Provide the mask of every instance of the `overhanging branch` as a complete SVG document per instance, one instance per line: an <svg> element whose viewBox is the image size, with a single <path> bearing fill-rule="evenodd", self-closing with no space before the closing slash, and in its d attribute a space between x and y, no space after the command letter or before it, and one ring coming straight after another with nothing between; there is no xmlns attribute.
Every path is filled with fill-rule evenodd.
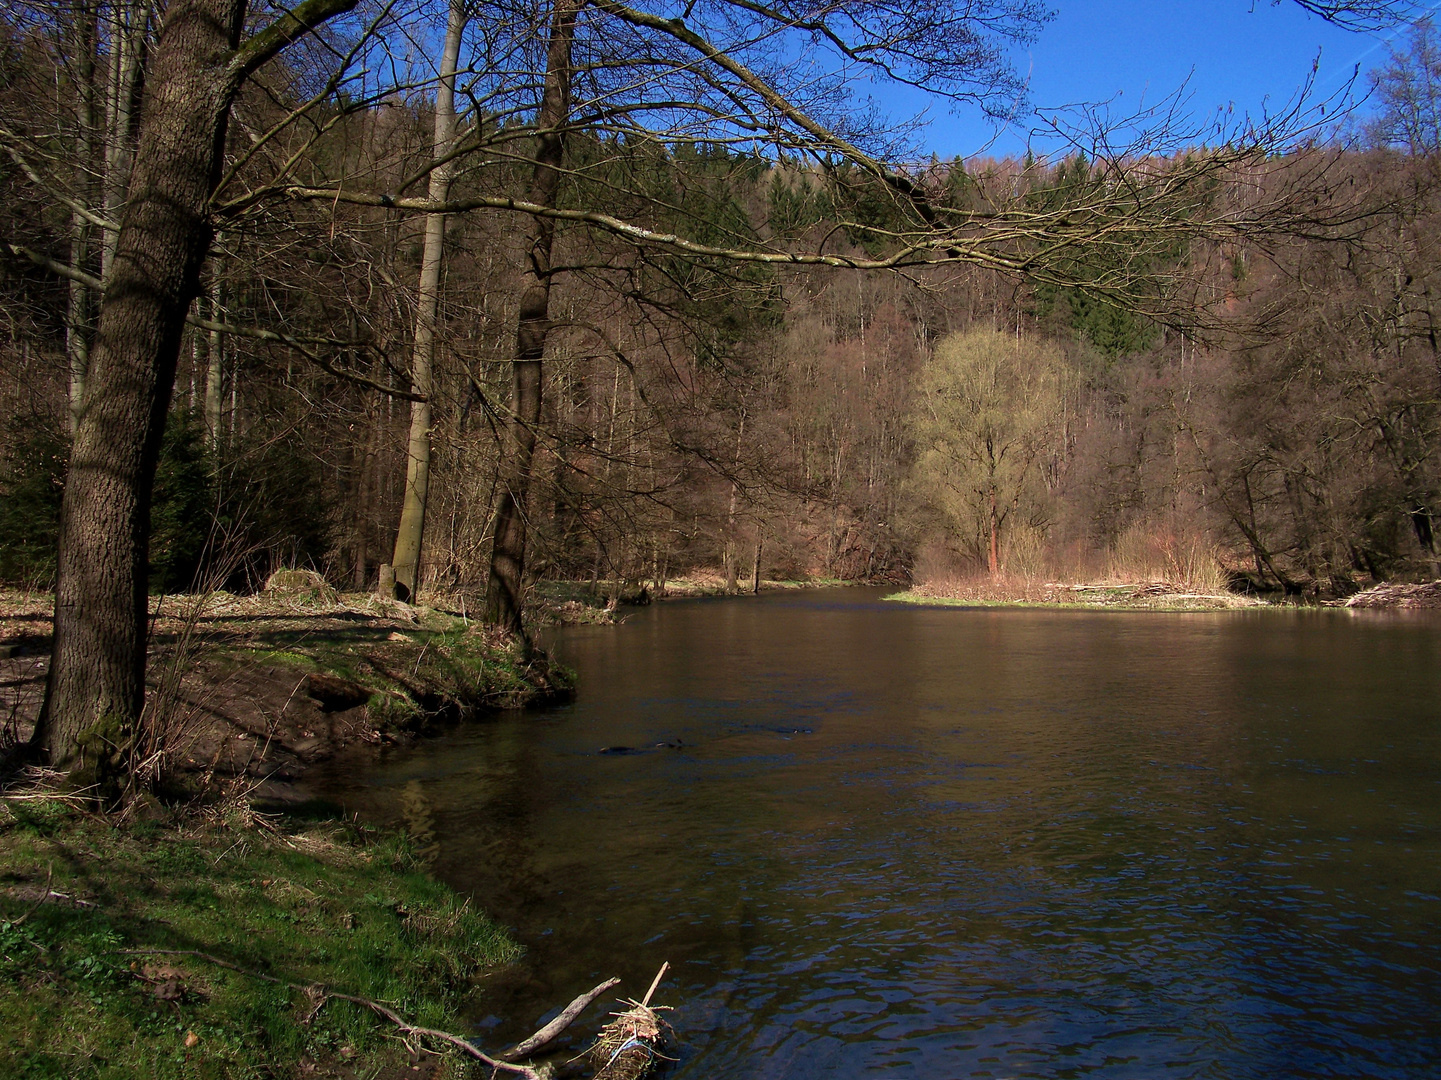
<svg viewBox="0 0 1441 1080"><path fill-rule="evenodd" d="M267 329L211 320L192 313L186 316L186 323L199 329L283 345L299 353L304 358L330 375L399 399L420 402L427 400L425 396L380 383L365 376L339 368L308 347L314 345L338 349L370 349L374 347L367 342L291 335ZM0 250L11 257L25 260L55 275L84 284L102 294L105 286L99 279L22 245L0 241Z"/></svg>

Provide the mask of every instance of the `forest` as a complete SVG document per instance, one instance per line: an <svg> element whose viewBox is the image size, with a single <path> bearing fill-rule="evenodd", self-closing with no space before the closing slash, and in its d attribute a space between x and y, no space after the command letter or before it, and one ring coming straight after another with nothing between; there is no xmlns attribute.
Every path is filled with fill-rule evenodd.
<svg viewBox="0 0 1441 1080"><path fill-rule="evenodd" d="M1335 597L1377 581L1441 577L1435 529L1441 356L1435 317L1439 43L1424 19L1363 79L1369 110L1340 116L1307 88L1275 116L1187 124L1165 109L1107 127L1087 112L1050 118L1064 153L941 161L850 100L845 63L999 116L1025 93L1008 51L1038 34L1048 15L1040 3L690 4L680 14L608 0L518 6L310 0L291 11L198 0L158 8L141 0L12 5L0 29L0 287L4 293L0 348L0 578L13 587L56 592L56 660L49 676L57 725L141 708L146 593L259 589L278 569L309 568L337 587L409 599L462 596L488 621L519 633L536 582L571 581L629 596L664 594L669 579L709 571L734 592L770 578L1026 584L1122 577L1283 596ZM1396 18L1398 5L1302 3L1326 19L1359 26Z"/></svg>
<svg viewBox="0 0 1441 1080"><path fill-rule="evenodd" d="M1441 243L1441 36L1410 0L1271 0L1341 28L1387 35L1376 66L1333 93L1311 81L1258 115L1193 115L1184 89L1125 116L1117 103L1033 109L1023 59L1055 14L1040 0L12 0L0 10L0 1075L167 1080L456 1080L477 1075L625 1077L675 1070L799 1076L903 1066L918 1075L1004 1075L1142 1068L1400 1075L1434 1062L1422 975L1436 956L1427 821L1434 623L1294 610L1401 593L1441 605ZM1031 152L939 158L877 88L1032 132ZM648 608L651 599L844 583L888 587ZM1055 614L1125 594L1139 609L1271 608L1266 615ZM1048 605L1044 612L938 611L944 605ZM577 1023L620 982L622 1010Z"/></svg>

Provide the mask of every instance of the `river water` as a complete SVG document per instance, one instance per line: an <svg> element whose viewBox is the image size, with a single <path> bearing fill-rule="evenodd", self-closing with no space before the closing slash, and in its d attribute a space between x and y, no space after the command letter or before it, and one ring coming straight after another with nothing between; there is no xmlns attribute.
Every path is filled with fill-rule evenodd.
<svg viewBox="0 0 1441 1080"><path fill-rule="evenodd" d="M395 753L362 775L319 777L327 793L370 820L407 826L428 846L435 871L515 930L529 955L484 992L476 1019L480 1042L496 1048L533 1030L546 1011L613 973L638 997L664 959L673 967L656 1000L675 1005L677 1079L850 1077L892 1070L905 1077L1441 1077L1441 620L1424 614L1246 611L1196 614L922 608L882 602L882 590L843 589L661 604L632 614L622 626L566 628L551 645L579 674L580 695L562 707L485 720Z"/></svg>

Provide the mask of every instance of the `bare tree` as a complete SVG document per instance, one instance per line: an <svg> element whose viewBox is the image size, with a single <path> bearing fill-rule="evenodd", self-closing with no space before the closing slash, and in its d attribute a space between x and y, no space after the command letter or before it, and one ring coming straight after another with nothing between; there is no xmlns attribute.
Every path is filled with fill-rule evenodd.
<svg viewBox="0 0 1441 1080"><path fill-rule="evenodd" d="M1431 19L1423 18L1411 27L1404 50L1389 47L1387 63L1369 74L1369 82L1380 106L1380 115L1369 127L1370 134L1381 145L1401 147L1415 157L1441 152L1441 44Z"/></svg>
<svg viewBox="0 0 1441 1080"><path fill-rule="evenodd" d="M528 249L528 259L518 315L513 373L512 414L505 427L499 497L493 527L491 570L487 589L485 619L520 634L526 539L526 515L537 430L541 417L543 380L542 367L548 329L555 220L544 214L535 214ZM571 117L572 49L580 0L556 0L552 11L542 97L536 120L537 132L533 171L527 201L539 209L552 210L556 207L565 148L565 130Z"/></svg>
<svg viewBox="0 0 1441 1080"><path fill-rule="evenodd" d="M412 400L404 501L394 549L393 562L397 598L413 602L419 588L421 551L431 471L432 373L436 346L440 285L447 216L435 213L426 218L415 319L411 387L418 400ZM442 203L448 199L453 169L450 157L456 135L455 80L462 38L467 20L462 0L451 0L436 90L433 149L436 166L429 174L429 200Z"/></svg>
<svg viewBox="0 0 1441 1080"><path fill-rule="evenodd" d="M584 229L653 258L706 266L901 268L947 263L1076 287L1140 307L1163 308L1173 297L1136 295L1135 270L1187 238L1252 242L1327 225L1298 193L1323 193L1334 161L1323 152L1300 157L1290 189L1253 183L1304 125L1304 116L1212 143L1223 148L1176 158L1101 145L1092 187L1064 204L1041 206L992 191L962 205L948 200L941 178L914 166L888 130L850 107L848 79L861 72L991 108L1009 107L1020 90L1006 48L1037 31L1046 13L1035 0L937 4L920 0L827 0L814 4L703 0L671 13L611 0L558 0L542 12L507 4L475 6L479 47L466 84L477 122L443 154L431 138L412 169L372 168L332 141L353 117L434 81L404 59L411 42L426 39L422 16L378 3L350 39L316 33L358 0L307 0L243 40L244 0L175 0L152 43L143 29L148 4L118 3L107 65L100 213L74 197L105 255L99 275L7 239L6 253L66 276L99 303L99 320L84 375L62 518L54 660L36 745L62 767L119 770L143 700L147 504L188 316L218 221L241 238L298 203L373 215L379 229L404 214L446 215L484 209L522 215L531 225L513 359L514 400L508 416L492 580L492 617L518 628L530 483L540 421L557 232ZM676 147L702 141L765 160L801 159L833 196L846 245L765 234L747 222L709 219L653 181ZM212 310L202 329L284 346L329 375L412 401L430 396L391 386L385 353L362 342L289 332L284 305L259 303L283 328L237 327ZM225 139L242 86L266 62L300 41L314 52L265 95L228 161ZM1341 22L1388 14L1393 5L1301 3ZM527 197L479 181L484 171L529 174ZM1077 273L1075 253L1088 248L1109 250L1105 274ZM5 130L0 135L15 160L28 162L32 143ZM365 345L374 365L337 366ZM383 22L403 30L389 43L370 35ZM64 194L55 169L37 188ZM1217 198L1249 184L1256 198ZM436 187L453 161L452 189Z"/></svg>

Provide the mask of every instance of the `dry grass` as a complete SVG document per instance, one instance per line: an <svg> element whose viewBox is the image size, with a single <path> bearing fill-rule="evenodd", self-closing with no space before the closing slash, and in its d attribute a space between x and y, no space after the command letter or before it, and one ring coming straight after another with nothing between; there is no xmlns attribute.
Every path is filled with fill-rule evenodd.
<svg viewBox="0 0 1441 1080"><path fill-rule="evenodd" d="M1199 595L1219 595L1227 593L1229 578L1216 545L1202 538L1180 536L1175 533L1130 529L1119 538L1109 553L1106 580L1117 582L1165 582Z"/></svg>
<svg viewBox="0 0 1441 1080"><path fill-rule="evenodd" d="M1208 540L1160 530L1131 529L1105 552L1057 551L1047 546L1039 532L1017 529L1002 547L1002 573L932 573L896 599L982 606L995 605L1109 607L1167 610L1203 610L1256 606L1260 601L1231 593L1222 555Z"/></svg>
<svg viewBox="0 0 1441 1080"><path fill-rule="evenodd" d="M1193 592L1183 584L1162 581L1061 583L999 575L964 578L933 579L887 598L900 601L971 606L1043 606L1183 611L1215 610L1264 606L1264 601L1238 594Z"/></svg>

